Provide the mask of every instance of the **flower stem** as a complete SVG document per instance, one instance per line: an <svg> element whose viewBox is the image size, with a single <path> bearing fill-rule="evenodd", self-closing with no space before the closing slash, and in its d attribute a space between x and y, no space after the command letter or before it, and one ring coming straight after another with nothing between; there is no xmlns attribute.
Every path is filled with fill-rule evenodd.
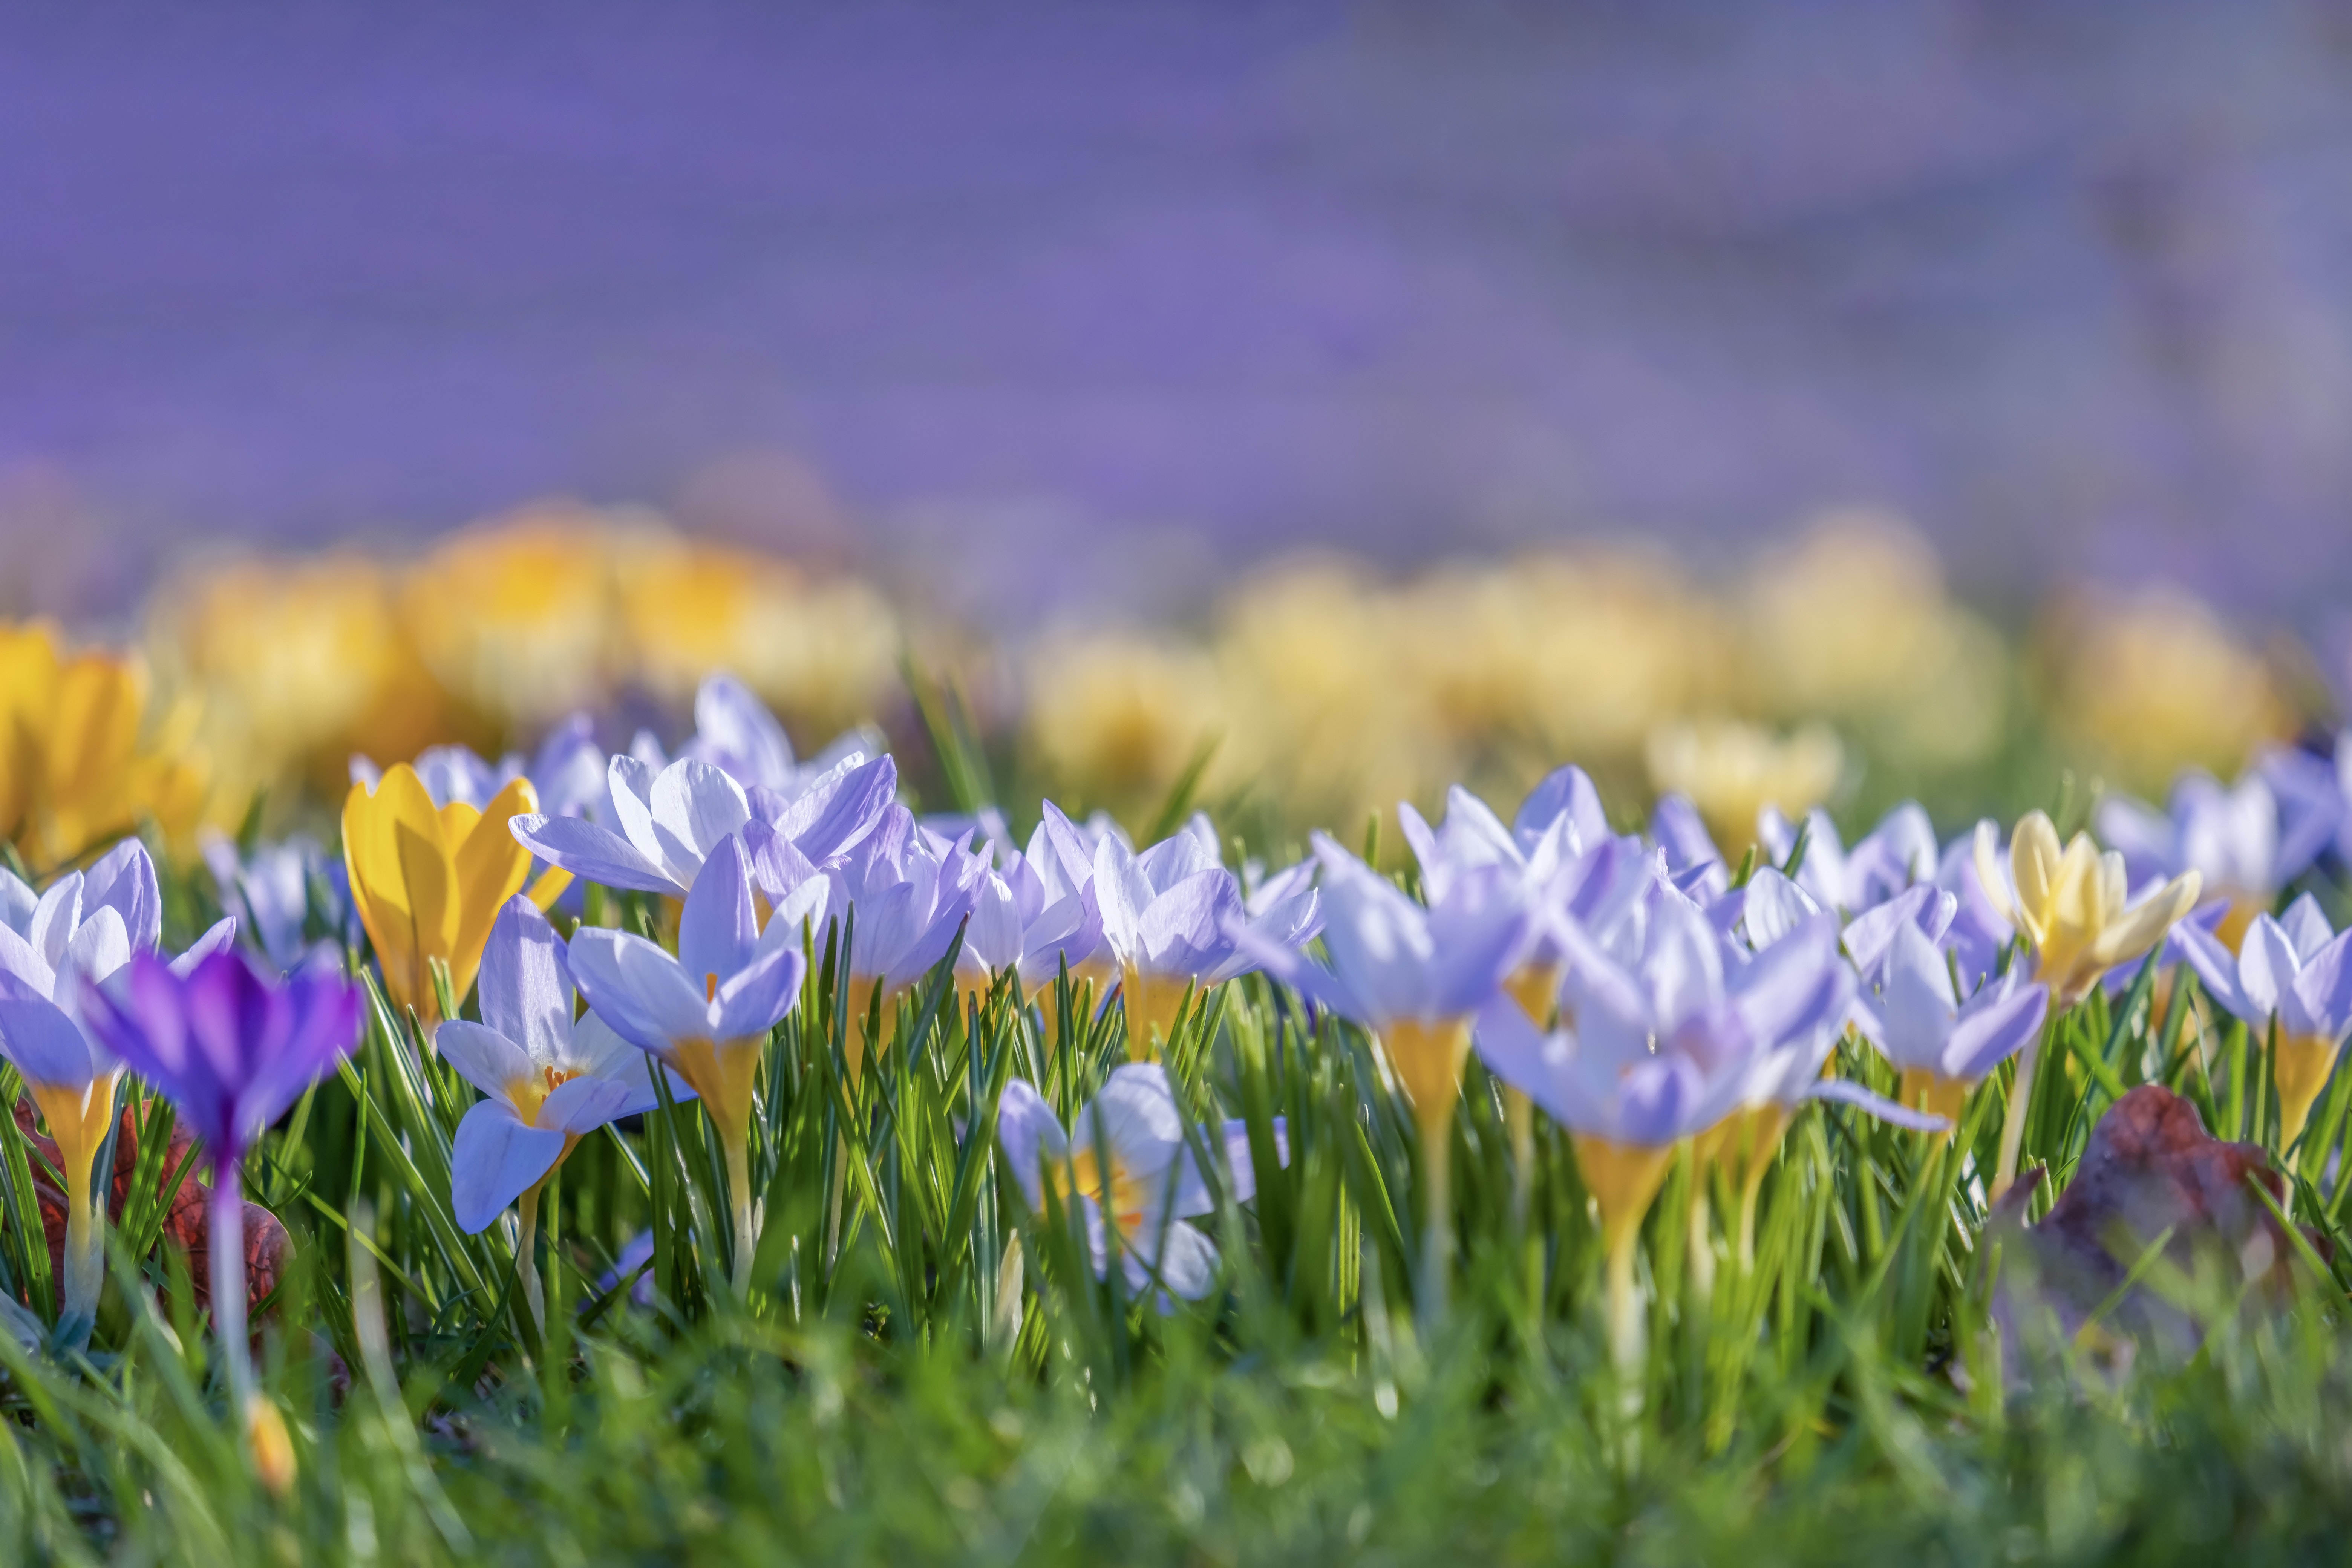
<svg viewBox="0 0 2352 1568"><path fill-rule="evenodd" d="M728 1140L723 1148L732 1203L734 1227L733 1285L739 1296L749 1293L755 1239L754 1226L755 1214L748 1163L748 1139L740 1137Z"/></svg>
<svg viewBox="0 0 2352 1568"><path fill-rule="evenodd" d="M210 1198L211 1211L209 1238L212 1318L230 1389L232 1407L242 1414L249 1405L257 1390L248 1345L243 1203L240 1169L234 1162L223 1162L215 1167Z"/></svg>
<svg viewBox="0 0 2352 1568"><path fill-rule="evenodd" d="M1743 1277L1752 1275L1755 1266L1755 1238L1761 1186L1767 1171L1761 1162L1752 1164L1743 1184L1738 1226L1738 1262Z"/></svg>
<svg viewBox="0 0 2352 1568"><path fill-rule="evenodd" d="M1424 1112L1419 1119L1424 1177L1424 1225L1417 1307L1425 1339L1444 1321L1448 1309L1453 1239L1450 1192L1450 1161L1453 1105L1446 1100L1440 1110Z"/></svg>
<svg viewBox="0 0 2352 1568"><path fill-rule="evenodd" d="M540 1197L545 1182L541 1182L526 1190L516 1201L520 1223L517 1245L517 1267L526 1302L531 1314L534 1326L543 1329L546 1321L543 1290L535 1258Z"/></svg>
<svg viewBox="0 0 2352 1568"><path fill-rule="evenodd" d="M86 1315L94 1321L100 1302L104 1269L102 1198L99 1195L89 1160L68 1159L66 1225L62 1312L68 1319Z"/></svg>

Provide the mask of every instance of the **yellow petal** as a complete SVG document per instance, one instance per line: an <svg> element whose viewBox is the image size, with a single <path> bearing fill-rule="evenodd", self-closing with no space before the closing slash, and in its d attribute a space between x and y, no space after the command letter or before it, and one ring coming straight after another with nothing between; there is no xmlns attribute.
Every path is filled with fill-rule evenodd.
<svg viewBox="0 0 2352 1568"><path fill-rule="evenodd" d="M356 784L345 803L345 851L355 899L395 1003L415 1008L428 1023L438 1016L427 959L448 956L457 931L454 870L443 836L441 817L412 768L401 763L387 771L373 795Z"/></svg>
<svg viewBox="0 0 2352 1568"><path fill-rule="evenodd" d="M2102 969L2136 960L2155 947L2177 921L2193 907L2201 887L2201 874L2192 869L2184 873L2099 933L2092 948L2093 956Z"/></svg>
<svg viewBox="0 0 2352 1568"><path fill-rule="evenodd" d="M54 639L46 625L37 623L0 628L0 837L16 837L35 807L43 773L43 741L52 724L58 680L58 662Z"/></svg>
<svg viewBox="0 0 2352 1568"><path fill-rule="evenodd" d="M537 811L536 791L526 778L510 781L467 827L463 838L452 837L457 908L451 950L446 955L451 968L453 991L461 997L471 985L485 945L500 908L520 891L530 873L530 852L514 838L509 823L514 816Z"/></svg>
<svg viewBox="0 0 2352 1568"><path fill-rule="evenodd" d="M1978 825L1973 849L1973 858L1979 884L1986 897L2000 916L2013 928L2021 928L2022 924L2015 900L2011 898L2008 877L2002 874L1998 860L1998 829L1994 823L1986 819Z"/></svg>
<svg viewBox="0 0 2352 1568"><path fill-rule="evenodd" d="M551 868L530 887L529 895L534 904L543 911L549 910L574 881L572 873L560 868Z"/></svg>
<svg viewBox="0 0 2352 1568"><path fill-rule="evenodd" d="M2021 819L2013 831L2011 844L2011 866L2021 924L2028 928L2028 933L2039 943L2046 929L2051 892L2062 860L2060 843L2053 823L2045 814L2036 809Z"/></svg>

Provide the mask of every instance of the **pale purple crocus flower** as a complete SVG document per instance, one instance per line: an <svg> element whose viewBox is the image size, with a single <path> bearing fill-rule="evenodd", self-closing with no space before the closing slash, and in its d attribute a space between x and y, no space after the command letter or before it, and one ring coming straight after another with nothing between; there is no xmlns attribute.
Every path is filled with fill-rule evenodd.
<svg viewBox="0 0 2352 1568"><path fill-rule="evenodd" d="M2311 894L2297 899L2282 920L2259 914L2252 922L2235 956L2213 932L2184 923L2174 931L2178 947L2213 998L2252 1029L2269 1031L2275 1024L2276 1047L2272 1074L2280 1097L2282 1146L2292 1147L2333 1069L2342 1043L2352 1027L2352 931L2335 933Z"/></svg>
<svg viewBox="0 0 2352 1568"><path fill-rule="evenodd" d="M1728 894L1706 910L1712 922L1757 954L1828 911L1804 888L1772 866L1756 869L1746 886ZM1943 939L1959 908L1957 896L1940 888L1924 884L1908 888L1848 919L1840 934L1840 942L1856 973L1866 983L1874 983L1897 929L1907 926L1918 930L1930 942Z"/></svg>
<svg viewBox="0 0 2352 1568"><path fill-rule="evenodd" d="M1949 952L1916 926L1906 922L1893 932L1877 995L1861 997L1855 1016L1859 1029L1900 1076L1899 1100L1957 1121L1968 1091L2037 1037L2047 1014L2048 993L2040 984L2025 984L2015 967L1964 996L1956 985Z"/></svg>
<svg viewBox="0 0 2352 1568"><path fill-rule="evenodd" d="M983 869L974 889L971 916L956 967L968 994L984 990L992 975L1011 968L1027 990L1054 982L1065 969L1075 974L1102 948L1102 923L1090 883L1049 900L1045 879L1025 856L1015 850L1007 855L1001 869Z"/></svg>
<svg viewBox="0 0 2352 1568"><path fill-rule="evenodd" d="M1693 801L1679 793L1669 793L1658 798L1652 814L1651 838L1664 853L1665 879L1675 889L1691 896L1702 905L1713 902L1728 889L1729 873Z"/></svg>
<svg viewBox="0 0 2352 1568"><path fill-rule="evenodd" d="M2263 749L2254 765L2271 788L2278 806L2280 837L2284 845L2318 844L2317 856L2333 851L2342 861L2352 862L2352 730L2345 730L2321 750L2280 744Z"/></svg>
<svg viewBox="0 0 2352 1568"><path fill-rule="evenodd" d="M765 859L777 859L772 902L780 902L809 879L808 868L840 852L869 831L897 790L895 766L887 757L869 760L859 753L839 763L790 801L757 784L750 792L722 769L690 756L656 770L635 756L615 755L607 765L611 828L592 820L526 813L512 819L514 837L541 858L586 881L609 888L684 897L716 844L752 828L745 847Z"/></svg>
<svg viewBox="0 0 2352 1568"><path fill-rule="evenodd" d="M68 1317L95 1316L104 1272L103 1233L106 1188L95 1167L116 1125L116 1093L124 1067L89 1028L87 993L121 972L137 954L153 954L161 937L161 904L154 868L142 844L126 838L85 872L68 872L37 897L19 879L0 871L0 1052L16 1067L57 1142L68 1193L62 1309ZM234 921L223 920L178 962L189 965L234 941Z"/></svg>
<svg viewBox="0 0 2352 1568"><path fill-rule="evenodd" d="M999 1101L997 1136L1031 1210L1042 1213L1048 1186L1064 1206L1077 1204L1097 1278L1108 1276L1115 1234L1118 1258L1129 1288L1139 1294L1157 1283L1166 1294L1196 1300L1210 1291L1219 1262L1215 1246L1188 1220L1213 1212L1215 1201L1187 1142L1181 1112L1160 1065L1130 1063L1115 1068L1097 1097L1080 1110L1066 1131L1032 1084L1017 1079L1008 1082ZM1255 1173L1244 1122L1233 1120L1205 1131L1204 1143L1223 1155L1226 1189L1234 1203L1247 1203L1255 1194ZM1274 1126L1278 1159L1287 1163L1286 1133L1279 1118Z"/></svg>
<svg viewBox="0 0 2352 1568"><path fill-rule="evenodd" d="M1452 1126L1475 1016L1498 994L1526 956L1537 910L1523 872L1505 865L1454 869L1433 882L1433 903L1421 905L1326 835L1318 832L1311 840L1322 879L1322 942L1331 963L1328 969L1310 962L1294 944L1273 941L1229 912L1229 933L1240 951L1311 1001L1362 1026L1374 1038L1413 1115L1421 1142L1425 1205L1420 1309L1432 1323L1444 1314L1452 1246L1450 1156Z"/></svg>
<svg viewBox="0 0 2352 1568"><path fill-rule="evenodd" d="M681 910L676 957L645 938L599 927L577 931L567 953L571 975L592 1009L621 1037L653 1056L698 1093L721 1146L731 1190L735 1226L734 1276L739 1290L748 1283L756 1236L748 1159L750 1113L758 1065L771 1031L797 1004L806 966L796 925L772 919L762 934L755 908L747 858L739 838L730 834L712 845Z"/></svg>
<svg viewBox="0 0 2352 1568"><path fill-rule="evenodd" d="M946 957L972 910L989 870L986 857L965 845L926 833L906 806L893 805L885 809L878 826L825 871L827 919L840 929L850 910L856 911L845 961L854 1004L864 1006L877 985L886 1004L921 979Z"/></svg>
<svg viewBox="0 0 2352 1568"><path fill-rule="evenodd" d="M761 700L730 673L714 671L699 683L694 703L696 730L672 756L650 731L640 731L628 752L658 774L677 758L690 758L719 767L747 791L765 790L787 804L844 763L879 755L884 749L880 736L867 730L854 729L839 736L813 759L800 761L781 722Z"/></svg>
<svg viewBox="0 0 2352 1568"><path fill-rule="evenodd" d="M261 844L241 856L233 840L215 833L205 838L201 852L213 877L224 909L236 920L239 933L282 972L297 967L320 947L358 941L359 927L346 896L347 873L340 857L328 858L314 840L299 835L278 844ZM305 936L312 907L314 880L324 889L322 921L332 934L312 942Z"/></svg>
<svg viewBox="0 0 2352 1568"><path fill-rule="evenodd" d="M1871 910L1916 885L1934 881L1939 862L1938 847L1931 821L1917 803L1906 801L1892 809L1872 831L1848 851L1828 813L1816 806L1806 816L1806 851L1794 879L1821 908L1851 916ZM1796 829L1777 806L1768 805L1759 812L1758 840L1762 853L1773 865L1785 865L1795 851Z"/></svg>
<svg viewBox="0 0 2352 1568"><path fill-rule="evenodd" d="M241 1162L260 1133L356 1044L363 1017L362 993L332 961L310 962L284 978L273 976L247 953L233 950L212 952L181 973L148 953L136 955L115 984L84 988L90 1023L108 1048L173 1102L180 1123L202 1142L211 1165L209 1246L213 1321L248 1441L257 1453L286 1452L282 1421L257 1391L247 1342Z"/></svg>
<svg viewBox="0 0 2352 1568"><path fill-rule="evenodd" d="M2100 839L2123 856L2128 884L2136 889L2195 869L2208 895L2198 912L2233 951L2255 915L2269 909L2281 888L2308 867L2327 846L2335 826L2324 813L2285 810L2273 782L2286 772L2249 771L2228 788L2202 771L2186 771L2177 779L2166 814L2123 795L2101 799L2093 818Z"/></svg>
<svg viewBox="0 0 2352 1568"><path fill-rule="evenodd" d="M1155 1037L1167 1037L1187 990L1205 990L1258 967L1257 950L1291 947L1310 938L1320 920L1318 894L1305 878L1290 879L1254 913L1244 900L1239 880L1220 860L1213 828L1198 814L1183 830L1140 852L1131 850L1121 837L1105 833L1096 843L1092 884L1109 959L1118 971L1131 1056L1141 1060ZM1237 944L1236 931L1247 931L1261 940L1247 951Z"/></svg>
<svg viewBox="0 0 2352 1568"><path fill-rule="evenodd" d="M583 1135L620 1117L645 1111L657 1104L646 1053L625 1040L593 1010L574 1017L574 989L563 943L534 903L518 895L500 912L485 946L478 990L482 1023L450 1019L438 1025L434 1041L441 1058L487 1097L469 1109L458 1126L452 1148L452 1207L459 1226L469 1234L484 1230L512 1204L519 1205L518 1265L533 1317L543 1321L544 1309L533 1251L541 1190ZM682 1085L678 1099L694 1092Z"/></svg>

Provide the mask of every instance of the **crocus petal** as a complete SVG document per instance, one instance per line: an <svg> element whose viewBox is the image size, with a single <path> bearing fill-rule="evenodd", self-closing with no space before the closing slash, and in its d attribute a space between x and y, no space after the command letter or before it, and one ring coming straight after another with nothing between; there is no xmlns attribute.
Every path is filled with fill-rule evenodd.
<svg viewBox="0 0 2352 1568"><path fill-rule="evenodd" d="M2291 941L2271 917L2263 914L2251 922L2242 938L2237 966L2240 986L2247 1000L2259 1005L2266 1013L2279 1008L2283 994L2303 967Z"/></svg>
<svg viewBox="0 0 2352 1568"><path fill-rule="evenodd" d="M837 784L821 780L804 798L821 802L823 809L803 826L794 812L780 824L809 859L822 860L845 852L868 835L895 800L898 784L895 762L887 754L836 767Z"/></svg>
<svg viewBox="0 0 2352 1568"><path fill-rule="evenodd" d="M2300 960L2307 964L2336 935L2313 894L2306 891L2294 900L2279 922Z"/></svg>
<svg viewBox="0 0 2352 1568"><path fill-rule="evenodd" d="M794 772L795 757L782 726L762 702L731 675L719 671L704 678L695 699L696 749L703 760L723 768L743 784L780 787Z"/></svg>
<svg viewBox="0 0 2352 1568"><path fill-rule="evenodd" d="M483 1023L524 1052L527 1059L543 1066L557 1062L569 1040L572 1025L573 994L562 942L538 907L527 897L514 897L501 910L487 941L479 976L478 999Z"/></svg>
<svg viewBox="0 0 2352 1568"><path fill-rule="evenodd" d="M2352 1029L2352 931L2335 937L2308 962L2293 984L2294 994L2315 1035L2337 1039Z"/></svg>
<svg viewBox="0 0 2352 1568"><path fill-rule="evenodd" d="M229 951L234 945L237 921L232 917L225 917L210 927L183 953L170 962L169 967L172 973L184 978L199 963L214 954Z"/></svg>
<svg viewBox="0 0 2352 1568"><path fill-rule="evenodd" d="M1094 1100L1073 1120L1073 1134L1082 1147L1091 1146L1099 1130L1118 1161L1132 1175L1147 1178L1163 1171L1182 1147L1181 1121L1163 1068L1154 1062L1125 1065L1114 1070Z"/></svg>
<svg viewBox="0 0 2352 1568"><path fill-rule="evenodd" d="M738 832L749 818L749 805L741 787L719 769L689 758L674 763L654 780L650 803L654 831L665 860L674 870L698 872L703 860L720 841Z"/></svg>
<svg viewBox="0 0 2352 1568"><path fill-rule="evenodd" d="M469 1234L478 1233L496 1220L522 1193L538 1184L553 1168L564 1151L564 1132L525 1125L503 1099L477 1101L461 1121L451 1149L451 1208L460 1227Z"/></svg>
<svg viewBox="0 0 2352 1568"><path fill-rule="evenodd" d="M996 1130L1000 1142L1032 1210L1042 1209L1041 1160L1059 1161L1066 1157L1069 1144L1061 1126L1034 1086L1020 1079L1009 1079L1000 1096Z"/></svg>
<svg viewBox="0 0 2352 1568"><path fill-rule="evenodd" d="M574 981L595 1012L622 1037L644 1049L665 1053L677 1041L708 1038L710 1026L705 988L696 985L668 954L653 943L632 934L601 929L584 929L574 934L568 957Z"/></svg>
<svg viewBox="0 0 2352 1568"><path fill-rule="evenodd" d="M1847 1079L1832 1079L1816 1081L1806 1088L1804 1099L1827 1100L1853 1106L1880 1120L1919 1131L1937 1132L1948 1130L1952 1124L1943 1117L1912 1110L1876 1094Z"/></svg>
<svg viewBox="0 0 2352 1568"><path fill-rule="evenodd" d="M730 835L711 847L683 906L678 931L678 959L688 975L732 976L748 963L761 938L751 888L749 867L740 838Z"/></svg>
<svg viewBox="0 0 2352 1568"><path fill-rule="evenodd" d="M2011 868L2017 899L2017 919L2039 940L2042 933L2036 925L2051 904L2053 891L2058 882L2065 855L2050 817L2038 810L2028 813L2017 825L2011 844Z"/></svg>
<svg viewBox="0 0 2352 1568"><path fill-rule="evenodd" d="M1155 1226L1142 1226L1129 1247L1122 1250L1122 1262L1131 1289L1139 1292L1150 1287L1153 1274L1170 1296L1197 1300L1213 1289L1220 1258L1214 1247L1200 1230L1179 1220L1171 1220L1162 1229ZM1145 1256L1156 1251L1156 1258Z"/></svg>
<svg viewBox="0 0 2352 1568"><path fill-rule="evenodd" d="M2182 921L2174 928L2169 940L2215 1000L2234 1015L2255 1026L2266 1020L2275 1005L2275 989L2267 990L2258 998L2248 994L2240 962L2207 928L2190 921ZM2267 977L2267 968L2258 971Z"/></svg>
<svg viewBox="0 0 2352 1568"><path fill-rule="evenodd" d="M2122 920L2106 925L2091 947L2095 962L2108 968L2138 958L2155 947L2179 919L2194 905L2202 880L2199 872L2190 869L2130 909Z"/></svg>
<svg viewBox="0 0 2352 1568"><path fill-rule="evenodd" d="M713 1026L715 1039L740 1039L766 1034L796 1005L805 970L805 958L798 946L781 944L761 952L749 965L719 986L715 1001L717 1016Z"/></svg>
<svg viewBox="0 0 2352 1568"><path fill-rule="evenodd" d="M629 1112L633 1086L622 1080L583 1077L560 1084L543 1101L535 1119L535 1126L580 1136Z"/></svg>
<svg viewBox="0 0 2352 1568"><path fill-rule="evenodd" d="M123 839L87 870L83 895L83 920L100 908L111 908L121 920L131 950L153 952L161 942L162 903L154 864L144 845L135 837Z"/></svg>
<svg viewBox="0 0 2352 1568"><path fill-rule="evenodd" d="M0 975L0 1049L26 1082L71 1088L88 1084L103 1068L93 1056L89 1041L70 1016L14 975Z"/></svg>
<svg viewBox="0 0 2352 1568"><path fill-rule="evenodd" d="M583 880L614 889L659 893L675 893L678 886L667 870L639 851L628 839L583 817L527 814L509 819L513 837L531 853Z"/></svg>
<svg viewBox="0 0 2352 1568"><path fill-rule="evenodd" d="M69 988L71 976L95 981L105 980L129 962L132 951L121 918L114 909L107 908L97 910L74 931L58 967L60 991Z"/></svg>
<svg viewBox="0 0 2352 1568"><path fill-rule="evenodd" d="M532 1055L499 1030L469 1021L455 1020L442 1022L434 1033L435 1045L441 1057L478 1089L494 1098L508 1100L511 1084L541 1079L544 1061L534 1061Z"/></svg>
<svg viewBox="0 0 2352 1568"><path fill-rule="evenodd" d="M1989 1075L2001 1062L2031 1044L2042 1026L2048 1007L2048 993L2042 984L2021 987L2012 994L1973 1008L1955 1024L1937 1061L1904 1064L1928 1067L1945 1078L1972 1083Z"/></svg>

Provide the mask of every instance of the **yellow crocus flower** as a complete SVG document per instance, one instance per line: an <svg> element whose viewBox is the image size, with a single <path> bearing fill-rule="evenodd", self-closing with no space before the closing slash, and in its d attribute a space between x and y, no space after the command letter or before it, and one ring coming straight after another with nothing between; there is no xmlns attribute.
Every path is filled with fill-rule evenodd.
<svg viewBox="0 0 2352 1568"><path fill-rule="evenodd" d="M0 630L0 835L15 839L36 868L56 867L151 818L175 840L191 829L203 802L205 773L183 745L145 742L149 678L138 660L96 651L63 658L49 628L38 623Z"/></svg>
<svg viewBox="0 0 2352 1568"><path fill-rule="evenodd" d="M488 938L501 907L522 889L532 864L531 853L512 837L509 819L539 809L534 788L525 777L510 781L482 812L460 801L437 809L413 768L404 763L386 771L375 790L355 782L347 796L342 819L344 852L353 900L375 952L394 1003L415 1010L428 1029L441 1017L431 971L436 959L446 966L452 996L462 999L473 984Z"/></svg>
<svg viewBox="0 0 2352 1568"><path fill-rule="evenodd" d="M2087 834L2079 832L2063 847L2049 816L2036 809L2019 821L2012 835L2007 873L1997 859L1994 825L1979 824L1974 849L1977 874L1990 901L2035 951L2033 979L2049 989L2053 1016L2080 1001L2105 972L2147 954L2194 904L2202 885L2199 872L2189 869L2136 903L2130 901L2123 857L2115 851L2100 852ZM2039 1038L2026 1046L2008 1105L1993 1194L2005 1192L2014 1175L2040 1052Z"/></svg>

